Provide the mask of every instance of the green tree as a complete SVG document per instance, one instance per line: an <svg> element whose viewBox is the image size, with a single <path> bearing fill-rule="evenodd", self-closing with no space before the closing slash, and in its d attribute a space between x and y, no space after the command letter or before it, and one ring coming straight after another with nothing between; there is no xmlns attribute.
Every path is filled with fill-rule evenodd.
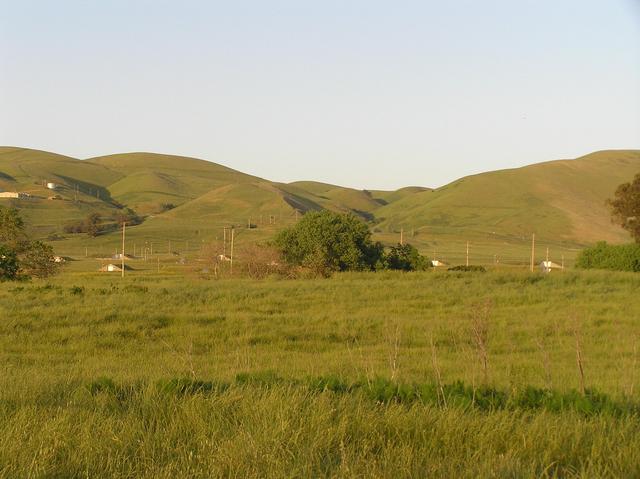
<svg viewBox="0 0 640 479"><path fill-rule="evenodd" d="M24 223L17 209L0 207L0 243L10 246L15 250L21 250L23 247L27 239L24 229Z"/></svg>
<svg viewBox="0 0 640 479"><path fill-rule="evenodd" d="M53 275L58 271L59 265L53 261L54 255L51 247L39 241L31 241L26 234L24 223L17 209L0 207L0 279L15 279L22 274L26 276L31 275L41 278Z"/></svg>
<svg viewBox="0 0 640 479"><path fill-rule="evenodd" d="M637 174L632 182L621 184L617 189L613 199L607 200L612 212L613 220L629 232L636 242L640 244L640 174Z"/></svg>
<svg viewBox="0 0 640 479"><path fill-rule="evenodd" d="M424 270L428 268L430 264L427 258L421 255L415 247L409 244L398 244L391 247L386 256L386 268L394 270L413 271Z"/></svg>
<svg viewBox="0 0 640 479"><path fill-rule="evenodd" d="M60 265L54 261L54 253L52 247L40 241L35 241L30 243L28 247L22 256L20 262L20 269L28 275L40 278L44 278L55 275L58 271Z"/></svg>
<svg viewBox="0 0 640 479"><path fill-rule="evenodd" d="M87 235L91 237L95 237L99 234L101 230L100 223L100 215L97 213L92 213L87 217L85 221L86 227L86 231Z"/></svg>
<svg viewBox="0 0 640 479"><path fill-rule="evenodd" d="M367 226L351 214L340 214L328 211L306 213L295 226L282 230L275 239L275 244L280 251L284 260L290 264L306 267L318 274L327 275L335 271L358 270L371 270L381 263L383 251L382 244L371 242L371 234Z"/></svg>
<svg viewBox="0 0 640 479"><path fill-rule="evenodd" d="M19 269L19 265L17 256L15 251L6 245L0 244L0 281L9 280L13 280L17 278Z"/></svg>

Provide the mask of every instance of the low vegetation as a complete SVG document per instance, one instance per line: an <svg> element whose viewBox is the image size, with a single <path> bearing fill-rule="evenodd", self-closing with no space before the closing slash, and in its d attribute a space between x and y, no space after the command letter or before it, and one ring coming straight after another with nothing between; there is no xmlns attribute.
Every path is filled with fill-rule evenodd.
<svg viewBox="0 0 640 479"><path fill-rule="evenodd" d="M619 271L627 271L640 272L640 244L609 245L605 242L601 242L593 247L587 248L581 251L576 260L576 266L585 269L603 269Z"/></svg>

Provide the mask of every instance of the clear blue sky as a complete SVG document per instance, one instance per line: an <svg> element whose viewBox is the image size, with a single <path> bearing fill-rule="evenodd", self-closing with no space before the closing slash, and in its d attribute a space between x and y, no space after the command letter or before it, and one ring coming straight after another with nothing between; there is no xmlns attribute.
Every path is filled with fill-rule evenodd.
<svg viewBox="0 0 640 479"><path fill-rule="evenodd" d="M206 1L184 0L0 0L0 144L46 149L81 158L118 152L152 151L200 157L276 181L311 179L364 188L393 188L409 185L439 186L461 176L477 172L584 154L602 148L640 148L640 0L397 0L260 0Z"/></svg>

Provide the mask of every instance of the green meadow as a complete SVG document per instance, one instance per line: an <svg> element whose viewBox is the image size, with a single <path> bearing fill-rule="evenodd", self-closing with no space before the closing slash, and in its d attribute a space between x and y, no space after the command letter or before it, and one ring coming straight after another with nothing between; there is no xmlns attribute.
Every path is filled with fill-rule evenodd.
<svg viewBox="0 0 640 479"><path fill-rule="evenodd" d="M638 361L640 353L640 276L629 273L564 271L545 276L512 269L494 269L485 274L444 272L339 274L329 279L206 279L177 271L167 262L159 275L152 267L128 273L126 277L69 271L50 280L0 284L0 365L0 477L637 477L640 473L640 405Z"/></svg>

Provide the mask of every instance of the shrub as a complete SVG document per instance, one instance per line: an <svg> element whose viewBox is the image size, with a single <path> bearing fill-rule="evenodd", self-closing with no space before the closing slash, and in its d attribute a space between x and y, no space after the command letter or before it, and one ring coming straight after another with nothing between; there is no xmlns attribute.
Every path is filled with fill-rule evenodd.
<svg viewBox="0 0 640 479"><path fill-rule="evenodd" d="M586 269L602 269L622 271L629 271L640 272L640 244L611 245L605 242L599 242L593 247L582 250L578 256L576 262L576 267Z"/></svg>
<svg viewBox="0 0 640 479"><path fill-rule="evenodd" d="M486 268L482 266L478 265L461 265L449 268L448 267L448 271L467 272L486 272Z"/></svg>

